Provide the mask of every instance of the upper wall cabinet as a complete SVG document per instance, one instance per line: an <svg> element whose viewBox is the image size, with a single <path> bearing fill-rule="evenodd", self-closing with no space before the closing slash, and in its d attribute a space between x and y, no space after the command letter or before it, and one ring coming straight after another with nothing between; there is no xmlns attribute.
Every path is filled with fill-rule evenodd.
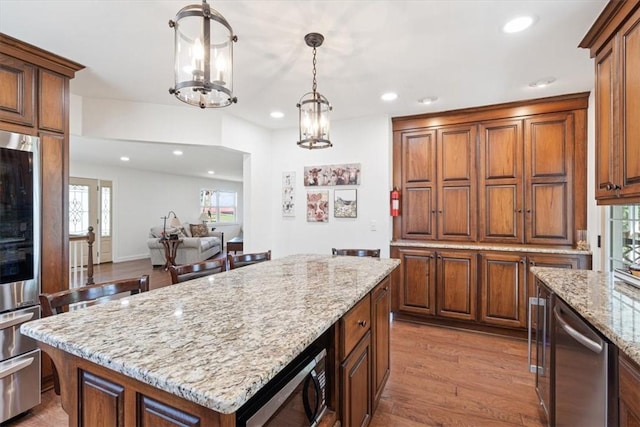
<svg viewBox="0 0 640 427"><path fill-rule="evenodd" d="M628 0L626 1L610 1L580 44L580 47L589 48L595 60L596 124L596 197L598 204L640 203L640 119L640 39L640 0Z"/></svg>
<svg viewBox="0 0 640 427"><path fill-rule="evenodd" d="M34 108L35 102L34 93L34 66L7 55L0 54L0 120L30 126L34 126Z"/></svg>
<svg viewBox="0 0 640 427"><path fill-rule="evenodd" d="M394 185L401 190L402 207L400 216L394 218L394 239L552 245L571 246L574 242L574 229L586 227L586 111L589 94L577 94L552 98L412 117L394 118Z"/></svg>

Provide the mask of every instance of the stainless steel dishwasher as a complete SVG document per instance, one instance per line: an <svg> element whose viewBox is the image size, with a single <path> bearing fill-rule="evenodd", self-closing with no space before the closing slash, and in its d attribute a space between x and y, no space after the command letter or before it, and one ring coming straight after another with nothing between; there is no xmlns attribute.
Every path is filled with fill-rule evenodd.
<svg viewBox="0 0 640 427"><path fill-rule="evenodd" d="M617 398L615 374L616 347L608 344L606 340L563 301L559 298L555 298L554 308L555 356L554 360L555 406L555 427L604 427L617 425Z"/></svg>

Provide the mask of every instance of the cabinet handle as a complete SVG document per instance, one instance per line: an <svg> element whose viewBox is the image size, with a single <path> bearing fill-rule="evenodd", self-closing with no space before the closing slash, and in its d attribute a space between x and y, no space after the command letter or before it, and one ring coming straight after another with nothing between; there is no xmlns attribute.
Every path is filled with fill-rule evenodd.
<svg viewBox="0 0 640 427"><path fill-rule="evenodd" d="M366 327L367 323L365 320L360 320L359 322L358 320L358 325L362 327Z"/></svg>

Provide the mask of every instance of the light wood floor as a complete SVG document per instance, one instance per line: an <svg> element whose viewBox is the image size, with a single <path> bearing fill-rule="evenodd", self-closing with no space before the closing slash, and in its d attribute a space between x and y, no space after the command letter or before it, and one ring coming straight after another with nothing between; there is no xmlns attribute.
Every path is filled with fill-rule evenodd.
<svg viewBox="0 0 640 427"><path fill-rule="evenodd" d="M533 377L526 368L526 341L472 332L394 321L391 330L391 374L370 427L411 427L420 426L443 427L541 427ZM61 427L67 425L68 419L60 406L60 398L50 391L43 394L43 403L22 417L2 426L4 427ZM96 267L95 282L150 274L152 289L170 284L169 274L160 268L152 269L149 260L143 260Z"/></svg>

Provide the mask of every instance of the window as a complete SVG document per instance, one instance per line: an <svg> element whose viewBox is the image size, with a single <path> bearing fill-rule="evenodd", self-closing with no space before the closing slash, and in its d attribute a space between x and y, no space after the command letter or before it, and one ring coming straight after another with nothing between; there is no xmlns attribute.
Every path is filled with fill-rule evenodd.
<svg viewBox="0 0 640 427"><path fill-rule="evenodd" d="M611 206L609 222L609 236L610 242L609 267L611 272L617 268L621 268L626 269L626 266L633 263L640 263L640 205L619 205L621 206Z"/></svg>
<svg viewBox="0 0 640 427"><path fill-rule="evenodd" d="M203 189L200 194L200 212L205 214L209 217L211 222L234 223L236 222L237 203L237 192L219 190Z"/></svg>

